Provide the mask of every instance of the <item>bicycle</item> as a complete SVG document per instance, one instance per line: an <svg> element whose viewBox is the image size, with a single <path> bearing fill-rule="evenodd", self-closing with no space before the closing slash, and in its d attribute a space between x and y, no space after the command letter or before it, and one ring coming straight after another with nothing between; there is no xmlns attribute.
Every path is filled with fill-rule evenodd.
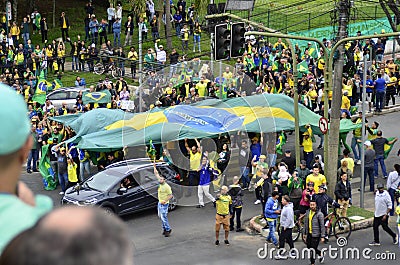
<svg viewBox="0 0 400 265"><path fill-rule="evenodd" d="M341 216L337 213L337 209L340 207L333 207L333 211L327 215L324 219L325 220L326 220L325 224L326 229L328 232L328 236L334 235L336 239L340 237L344 237L348 240L352 232L352 228L351 223L349 218ZM304 227L302 227L300 231L302 234L302 239L305 244L307 243L306 240L306 236L304 233ZM333 227L332 225L333 222Z"/></svg>
<svg viewBox="0 0 400 265"><path fill-rule="evenodd" d="M117 66L116 66L115 62L112 62L104 64L100 62L99 62L94 65L94 73L100 75L108 72L111 71L111 76L112 74L113 78L118 78L122 76L122 69Z"/></svg>

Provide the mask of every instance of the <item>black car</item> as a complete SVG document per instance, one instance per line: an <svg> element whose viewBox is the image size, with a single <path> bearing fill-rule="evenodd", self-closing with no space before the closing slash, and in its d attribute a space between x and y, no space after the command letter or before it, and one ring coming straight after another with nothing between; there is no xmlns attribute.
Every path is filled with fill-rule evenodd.
<svg viewBox="0 0 400 265"><path fill-rule="evenodd" d="M84 181L81 185L69 188L66 192L61 202L63 205L72 204L80 206L95 205L101 206L108 212L114 213L118 215L123 215L154 207L158 204L157 194L159 182L154 174L152 162L147 159L135 159L120 162L108 166L105 170L98 173ZM167 164L163 162L159 162L155 164L159 173L166 178L167 182L171 187L173 192L173 197L170 201L169 206L169 210L175 210L178 200L182 195L182 190L180 184L180 176Z"/></svg>

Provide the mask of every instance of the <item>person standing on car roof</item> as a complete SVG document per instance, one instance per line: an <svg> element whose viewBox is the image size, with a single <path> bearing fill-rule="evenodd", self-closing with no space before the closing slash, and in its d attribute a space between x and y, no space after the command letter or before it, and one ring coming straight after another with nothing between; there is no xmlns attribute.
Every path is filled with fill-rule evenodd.
<svg viewBox="0 0 400 265"><path fill-rule="evenodd" d="M169 202L173 197L171 188L162 175L157 171L155 163L153 163L154 171L154 173L157 178L159 182L158 193L158 215L160 218L162 223L163 233L162 233L165 237L169 237L171 233L172 229L171 229L169 224L167 215L168 215Z"/></svg>

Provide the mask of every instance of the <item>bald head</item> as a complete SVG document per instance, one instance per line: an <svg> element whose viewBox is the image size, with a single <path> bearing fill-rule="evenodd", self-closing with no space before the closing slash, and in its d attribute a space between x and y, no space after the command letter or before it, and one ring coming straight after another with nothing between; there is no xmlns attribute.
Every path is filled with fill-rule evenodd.
<svg viewBox="0 0 400 265"><path fill-rule="evenodd" d="M91 222L98 213L92 209L87 207L63 207L56 210L42 218L38 224L41 229L49 230L58 231L65 234L70 236L78 233L87 229L92 225Z"/></svg>

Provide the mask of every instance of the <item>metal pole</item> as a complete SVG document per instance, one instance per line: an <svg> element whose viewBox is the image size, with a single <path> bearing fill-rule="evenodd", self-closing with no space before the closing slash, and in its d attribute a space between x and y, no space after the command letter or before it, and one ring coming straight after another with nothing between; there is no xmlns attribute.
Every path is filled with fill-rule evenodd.
<svg viewBox="0 0 400 265"><path fill-rule="evenodd" d="M139 25L139 36L138 40L139 44L139 55L138 53L139 59L139 98L139 112L142 112L143 107L142 100L142 71L143 65L142 67L143 62L142 55L142 30L143 22L140 22Z"/></svg>
<svg viewBox="0 0 400 265"><path fill-rule="evenodd" d="M395 53L396 43L396 39L395 37L391 40L393 41L392 50L392 57L394 61L395 58ZM396 27L397 30L397 18L396 14L394 20Z"/></svg>
<svg viewBox="0 0 400 265"><path fill-rule="evenodd" d="M210 41L211 40L210 44L211 48L211 53L210 55L211 61L210 65L212 74L214 71L214 64L213 66L214 62L214 37L215 39L214 33L211 33L211 37Z"/></svg>
<svg viewBox="0 0 400 265"><path fill-rule="evenodd" d="M219 63L219 86L220 84L219 89L219 98L222 99L222 60L220 60Z"/></svg>
<svg viewBox="0 0 400 265"><path fill-rule="evenodd" d="M364 167L365 165L365 158L364 160L365 152L364 146L365 138L365 112L366 92L366 86L367 66L367 60L366 56L364 56L364 60L363 79L362 102L362 136L361 141L362 141L361 145L362 145L360 157L361 161L361 177L360 198L360 207L364 209L364 199L365 173Z"/></svg>

